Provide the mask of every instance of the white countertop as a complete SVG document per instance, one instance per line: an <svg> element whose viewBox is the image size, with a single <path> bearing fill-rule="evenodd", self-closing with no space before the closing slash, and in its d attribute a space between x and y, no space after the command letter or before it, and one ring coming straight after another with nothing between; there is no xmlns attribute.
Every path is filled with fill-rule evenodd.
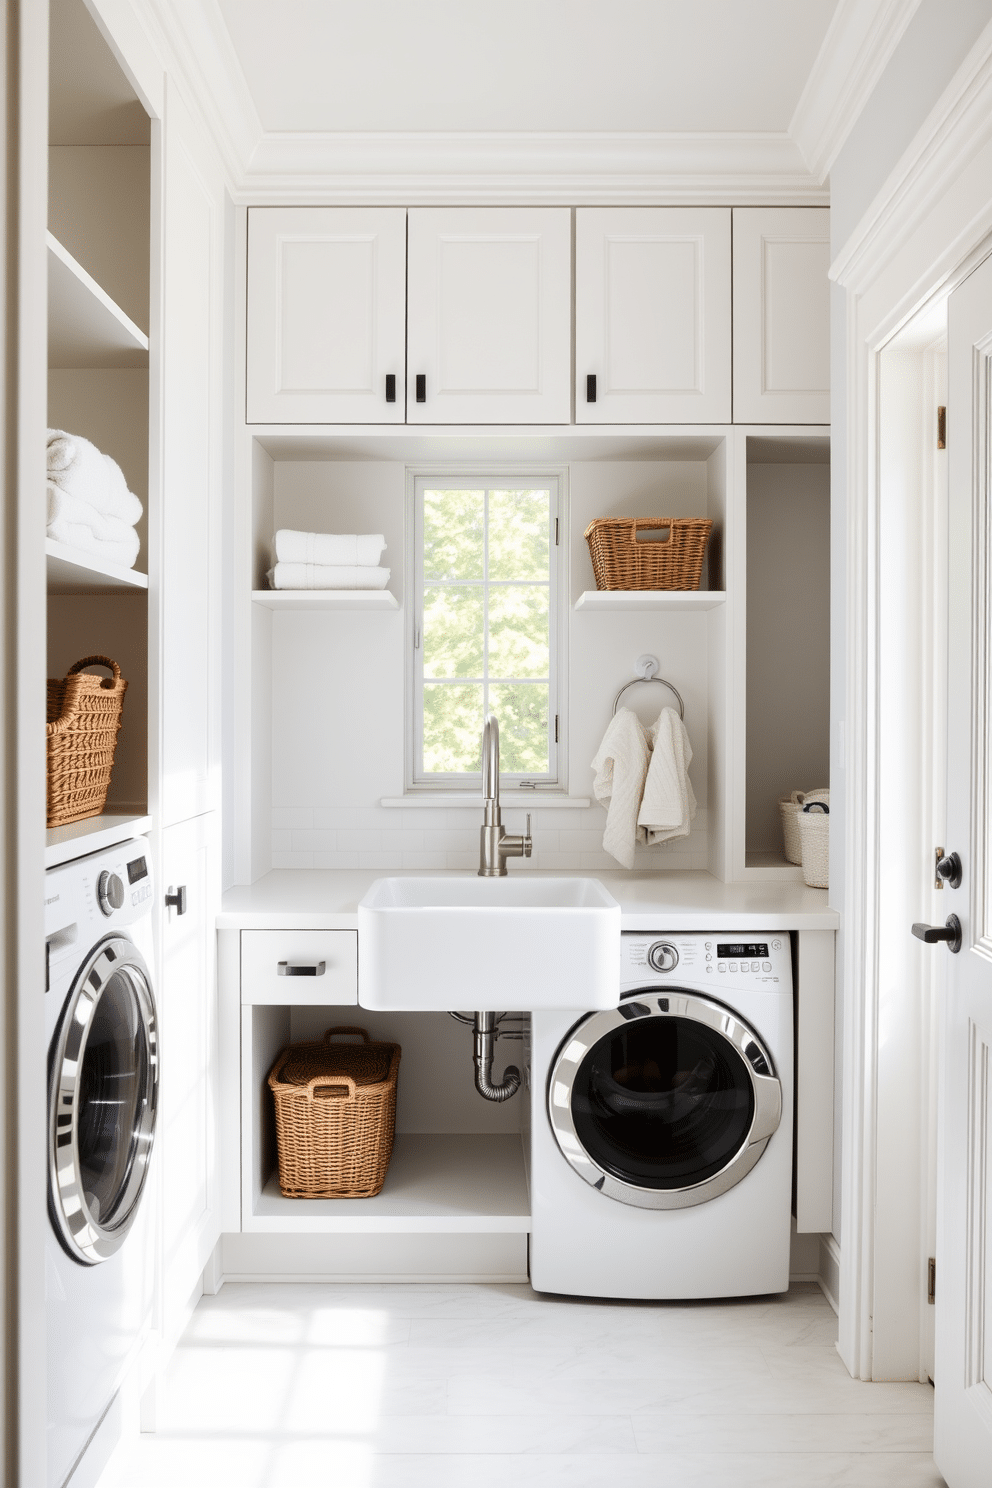
<svg viewBox="0 0 992 1488"><path fill-rule="evenodd" d="M835 929L839 924L838 912L828 906L828 892L793 881L759 880L726 885L704 871L632 872L617 871L586 874L540 873L540 877L594 877L621 905L623 930L712 930L761 929L772 930ZM387 874L357 870L273 870L251 885L232 888L225 893L217 923L218 929L357 929L357 906L373 882L385 876L448 877L464 875L439 873Z"/></svg>

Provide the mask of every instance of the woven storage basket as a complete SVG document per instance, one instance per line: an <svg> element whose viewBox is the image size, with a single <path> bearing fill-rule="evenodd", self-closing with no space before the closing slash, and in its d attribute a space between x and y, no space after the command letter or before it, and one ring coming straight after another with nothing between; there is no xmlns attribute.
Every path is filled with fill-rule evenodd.
<svg viewBox="0 0 992 1488"><path fill-rule="evenodd" d="M392 1153L400 1045L372 1041L365 1029L348 1026L329 1027L321 1041L293 1044L281 1052L267 1079L275 1102L280 1191L287 1198L370 1197L381 1192ZM362 1044L332 1044L333 1037L345 1034L360 1034Z"/></svg>
<svg viewBox="0 0 992 1488"><path fill-rule="evenodd" d="M666 518L635 519L612 518L593 520L585 531L598 590L695 590L699 588L704 554L712 523L709 519ZM669 529L668 539L637 542L637 531Z"/></svg>
<svg viewBox="0 0 992 1488"><path fill-rule="evenodd" d="M829 802L829 790L823 787L809 792L793 791L789 798L780 798L779 805L782 823L785 857L788 862L798 866L802 863L802 849L798 821L798 816L807 801L822 801Z"/></svg>
<svg viewBox="0 0 992 1488"><path fill-rule="evenodd" d="M798 821L802 846L802 870L804 882L811 887L827 888L829 875L829 806L824 802L808 802L798 814Z"/></svg>
<svg viewBox="0 0 992 1488"><path fill-rule="evenodd" d="M61 826L100 814L105 809L126 687L118 664L107 657L96 655L75 662L64 679L47 679L47 826ZM86 675L82 669L95 665L103 666L112 672L111 678Z"/></svg>

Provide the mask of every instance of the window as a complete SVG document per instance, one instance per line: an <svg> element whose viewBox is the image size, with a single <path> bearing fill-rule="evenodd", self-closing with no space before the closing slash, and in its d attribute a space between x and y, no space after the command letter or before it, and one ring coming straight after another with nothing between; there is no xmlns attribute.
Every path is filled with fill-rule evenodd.
<svg viewBox="0 0 992 1488"><path fill-rule="evenodd" d="M501 777L506 784L558 785L558 697L559 571L558 479L440 479L420 476L414 485L415 581L412 784L462 788L477 786L481 777L481 735L486 712L495 713L500 727Z"/></svg>

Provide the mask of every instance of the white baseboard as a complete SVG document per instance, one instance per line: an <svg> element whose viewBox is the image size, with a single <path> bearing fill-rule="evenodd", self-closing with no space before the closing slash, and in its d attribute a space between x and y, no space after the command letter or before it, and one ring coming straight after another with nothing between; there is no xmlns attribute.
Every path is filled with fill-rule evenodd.
<svg viewBox="0 0 992 1488"><path fill-rule="evenodd" d="M474 1234L285 1235L230 1233L221 1237L221 1272L224 1282L377 1283L415 1283L526 1282L528 1278L526 1233Z"/></svg>
<svg viewBox="0 0 992 1488"><path fill-rule="evenodd" d="M839 1244L831 1233L820 1236L820 1263L818 1279L820 1287L835 1313L839 1315L839 1287L841 1254Z"/></svg>

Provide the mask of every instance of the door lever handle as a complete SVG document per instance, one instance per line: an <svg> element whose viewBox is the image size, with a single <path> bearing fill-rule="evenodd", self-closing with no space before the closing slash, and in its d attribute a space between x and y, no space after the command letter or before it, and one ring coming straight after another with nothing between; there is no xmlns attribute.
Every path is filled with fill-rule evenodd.
<svg viewBox="0 0 992 1488"><path fill-rule="evenodd" d="M962 945L962 929L960 919L953 914L948 917L944 926L933 926L917 922L912 925L912 935L928 944L945 942L952 953L960 952Z"/></svg>

